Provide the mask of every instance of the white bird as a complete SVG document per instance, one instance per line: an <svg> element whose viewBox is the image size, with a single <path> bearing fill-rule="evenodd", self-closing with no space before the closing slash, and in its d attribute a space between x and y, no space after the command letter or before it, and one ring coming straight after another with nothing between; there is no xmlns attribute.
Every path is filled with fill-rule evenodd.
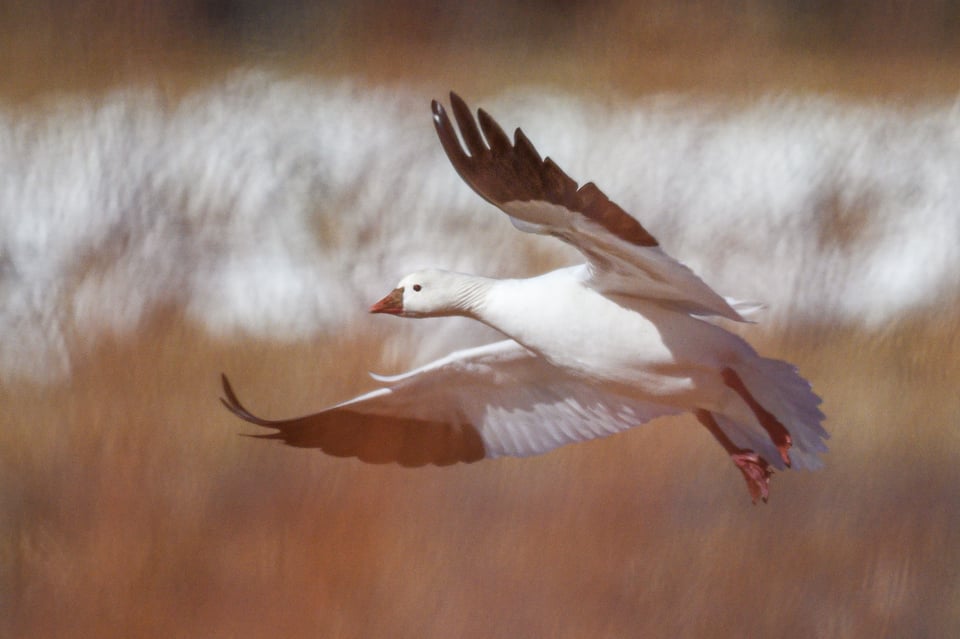
<svg viewBox="0 0 960 639"><path fill-rule="evenodd" d="M692 412L719 442L742 473L753 501L768 498L771 467L819 468L825 447L819 398L791 364L760 356L747 342L713 322L711 316L745 322L738 305L722 298L685 266L668 256L639 222L606 197L592 182L579 186L549 158L543 160L519 128L512 141L482 108L476 120L462 98L451 92L451 104L465 150L442 104L432 102L433 119L443 148L459 175L482 197L504 211L520 231L554 236L576 247L587 262L526 279L495 279L438 270L424 270L408 275L369 311L408 317L465 316L487 324L509 337L496 343L455 352L415 370L392 377L372 376L386 386L311 415L291 420L267 420L254 416L239 402L226 377L222 377L226 407L244 420L278 430L260 437L376 463L395 462L407 466L468 462L487 457L538 455L565 444L613 434L663 415Z"/></svg>

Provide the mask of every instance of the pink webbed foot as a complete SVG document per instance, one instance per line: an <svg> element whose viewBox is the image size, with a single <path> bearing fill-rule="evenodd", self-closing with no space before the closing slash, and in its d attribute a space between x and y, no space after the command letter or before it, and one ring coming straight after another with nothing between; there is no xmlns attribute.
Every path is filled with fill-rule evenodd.
<svg viewBox="0 0 960 639"><path fill-rule="evenodd" d="M769 496L769 481L773 473L767 461L751 450L742 450L731 454L731 458L742 474L747 484L753 503L756 504L758 498L767 503Z"/></svg>
<svg viewBox="0 0 960 639"><path fill-rule="evenodd" d="M754 505L759 497L766 503L769 497L769 480L773 473L768 462L752 450L739 448L735 445L719 426L712 414L708 411L701 409L694 412L698 419L711 433L727 452L744 477ZM781 455L785 454L781 450Z"/></svg>

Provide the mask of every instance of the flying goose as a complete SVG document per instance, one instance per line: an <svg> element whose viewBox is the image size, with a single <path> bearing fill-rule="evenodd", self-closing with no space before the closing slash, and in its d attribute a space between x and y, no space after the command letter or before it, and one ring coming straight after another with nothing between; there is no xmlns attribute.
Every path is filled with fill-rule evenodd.
<svg viewBox="0 0 960 639"><path fill-rule="evenodd" d="M772 468L819 468L828 435L821 425L820 399L792 364L760 356L746 341L718 325L714 318L745 322L744 309L716 293L687 267L665 254L652 234L590 182L580 187L549 158L543 159L519 128L512 141L482 108L475 119L465 102L452 92L449 97L459 135L442 104L432 101L433 121L444 151L458 174L477 194L506 213L518 230L556 237L581 251L587 262L526 279L497 279L432 269L407 274L370 312L409 317L465 316L487 324L507 336L503 341L458 351L401 375L373 377L384 386L311 415L288 420L268 420L255 416L241 404L225 375L222 379L225 407L242 419L277 431L257 436L374 463L396 462L404 466L444 465L492 457L537 455L566 444L613 434L661 416L691 412L719 442L744 477L752 500L767 500Z"/></svg>

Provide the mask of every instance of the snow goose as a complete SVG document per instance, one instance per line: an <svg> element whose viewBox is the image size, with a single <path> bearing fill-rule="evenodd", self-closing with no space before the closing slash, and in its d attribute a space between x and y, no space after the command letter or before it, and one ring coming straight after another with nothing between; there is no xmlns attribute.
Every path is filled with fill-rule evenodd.
<svg viewBox="0 0 960 639"><path fill-rule="evenodd" d="M456 171L479 195L505 212L520 231L554 236L580 250L587 262L526 279L494 279L439 270L424 270L407 275L369 311L407 317L466 316L495 328L509 338L483 347L461 350L409 372L391 377L373 376L383 387L312 415L288 420L266 420L251 414L241 403L223 375L224 405L243 420L277 430L259 437L375 463L395 462L405 466L442 465L490 457L538 455L562 445L612 434L664 415L692 412L726 451L746 481L751 498L767 500L772 468L817 468L828 435L821 425L820 399L791 364L760 356L747 342L713 322L714 317L745 321L738 307L713 291L689 269L666 254L647 230L590 182L581 187L548 158L544 160L519 128L512 141L483 109L474 115L462 99L451 92L451 107L462 141L442 104L432 102L433 120L443 148Z"/></svg>

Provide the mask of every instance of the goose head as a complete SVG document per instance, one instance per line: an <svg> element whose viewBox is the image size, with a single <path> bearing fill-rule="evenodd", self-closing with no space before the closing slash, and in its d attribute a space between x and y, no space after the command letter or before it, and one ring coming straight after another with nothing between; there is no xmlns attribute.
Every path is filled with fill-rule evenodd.
<svg viewBox="0 0 960 639"><path fill-rule="evenodd" d="M370 308L370 313L382 313L414 318L459 315L469 315L479 296L482 278L441 270L432 269L415 272L403 277L393 290Z"/></svg>

